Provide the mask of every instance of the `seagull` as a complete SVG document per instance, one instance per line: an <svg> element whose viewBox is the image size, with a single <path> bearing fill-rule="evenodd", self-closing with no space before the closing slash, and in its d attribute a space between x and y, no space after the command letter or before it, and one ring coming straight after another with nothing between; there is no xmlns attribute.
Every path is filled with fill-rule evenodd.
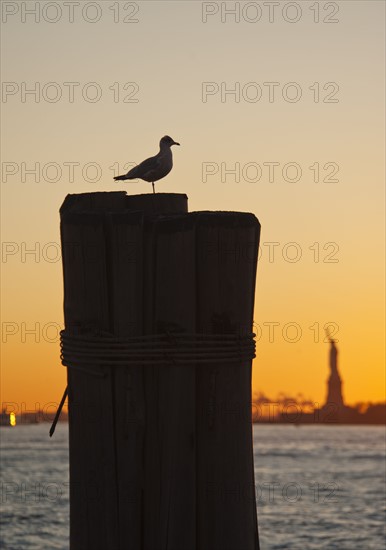
<svg viewBox="0 0 386 550"><path fill-rule="evenodd" d="M124 175L114 177L114 180L127 180L139 178L145 181L152 183L153 193L155 193L154 183L167 175L171 170L173 166L173 162L171 146L180 144L176 142L169 136L163 136L160 141L160 150L158 154L145 160L130 170Z"/></svg>

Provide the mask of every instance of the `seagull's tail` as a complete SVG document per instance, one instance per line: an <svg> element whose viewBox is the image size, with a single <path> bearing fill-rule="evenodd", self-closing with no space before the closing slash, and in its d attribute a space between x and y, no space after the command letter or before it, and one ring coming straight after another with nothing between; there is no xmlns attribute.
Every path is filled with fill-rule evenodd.
<svg viewBox="0 0 386 550"><path fill-rule="evenodd" d="M120 180L124 180L128 179L127 176L127 174L123 175L122 175L114 177L115 182L116 181Z"/></svg>

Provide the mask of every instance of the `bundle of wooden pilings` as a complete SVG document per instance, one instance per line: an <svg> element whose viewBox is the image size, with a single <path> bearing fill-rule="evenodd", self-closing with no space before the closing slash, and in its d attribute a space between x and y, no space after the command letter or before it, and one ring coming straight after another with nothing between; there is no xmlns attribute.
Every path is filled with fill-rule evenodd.
<svg viewBox="0 0 386 550"><path fill-rule="evenodd" d="M128 196L124 192L68 194L60 210L64 279L64 326L62 360L68 368L69 442L70 454L70 549L78 550L255 550L259 548L256 509L251 416L251 339L256 272L260 230L259 222L253 214L232 212L188 212L186 194L159 194Z"/></svg>

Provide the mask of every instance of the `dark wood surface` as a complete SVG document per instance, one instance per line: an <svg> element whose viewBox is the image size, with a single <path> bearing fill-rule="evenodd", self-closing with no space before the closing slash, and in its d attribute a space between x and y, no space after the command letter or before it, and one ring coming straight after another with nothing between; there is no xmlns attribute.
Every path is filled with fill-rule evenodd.
<svg viewBox="0 0 386 550"><path fill-rule="evenodd" d="M227 548L232 549L255 550L259 549L254 491L254 478L251 415L251 361L235 361L234 363L201 365L197 370L197 496L199 504L197 522L197 548L204 550ZM256 260L259 241L260 227L255 217L246 213L201 213L197 230L197 293L198 297L197 310L198 332L222 334L233 333L244 335L252 330Z"/></svg>
<svg viewBox="0 0 386 550"><path fill-rule="evenodd" d="M251 416L251 361L237 361L227 364L176 365L171 361L165 365L91 366L96 376L68 368L70 440L70 550L258 550L258 541L254 481ZM130 336L182 332L214 334L250 332L252 327L255 282L260 225L252 214L217 212L187 213L187 197L183 194L149 194L129 197L123 192L68 195L61 208L64 284L64 309L66 330L102 330L116 336Z"/></svg>

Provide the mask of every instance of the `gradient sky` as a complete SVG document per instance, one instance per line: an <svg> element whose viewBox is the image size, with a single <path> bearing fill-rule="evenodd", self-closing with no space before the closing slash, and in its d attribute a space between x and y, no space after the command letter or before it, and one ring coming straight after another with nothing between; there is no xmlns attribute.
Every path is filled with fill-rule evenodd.
<svg viewBox="0 0 386 550"><path fill-rule="evenodd" d="M159 191L188 193L190 210L236 210L253 212L263 224L254 319L260 335L253 374L253 389L274 397L281 391L293 395L300 392L320 403L325 400L325 384L328 373L328 344L322 341L324 324L336 324L345 402L385 399L384 324L384 3L380 1L305 2L280 2L270 23L269 6L263 3L227 2L227 8L240 8L240 21L221 11L221 3L147 1L134 3L74 3L74 21L69 23L69 7L60 13L46 2L2 2L2 245L2 402L26 403L27 407L59 400L65 385L65 369L60 365L56 326L62 325L62 268L57 248L59 241L59 208L67 193L124 189L133 194L151 191L146 182L114 182L112 177L128 163L136 163L157 152L159 137L168 133L183 146L174 149L175 166L171 174L157 185ZM281 173L286 163L296 163L301 170L300 181L285 181L295 179L295 169L287 166L286 180ZM234 167L239 162L240 179L220 172ZM302 332L297 342L290 343L296 332L286 324L295 322ZM24 171L38 164L40 183ZM37 4L40 21L22 11ZM203 162L219 172L203 178ZM218 92L203 99L203 82ZM333 182L322 181L335 166L339 169ZM269 162L278 162L272 182L269 177ZM271 343L268 323L278 323ZM69 82L75 83L73 102L69 101ZM316 163L320 163L320 182L314 182ZM239 85L240 97L224 93ZM67 163L76 163L72 183ZM23 333L38 324L38 336ZM270 100L268 82L278 83ZM259 182L254 180L256 164L262 169ZM203 10L216 12L203 23ZM23 93L37 84L37 96ZM259 88L262 94L259 101L252 101ZM319 23L315 22L315 6L319 7ZM57 102L50 102L56 93L63 94ZM36 248L37 257L23 252ZM96 89L102 98L92 102ZM54 182L57 164L62 172ZM289 101L300 91L299 101ZM298 262L289 261L301 252ZM124 17L139 21L124 23ZM262 18L254 20L259 8Z"/></svg>

